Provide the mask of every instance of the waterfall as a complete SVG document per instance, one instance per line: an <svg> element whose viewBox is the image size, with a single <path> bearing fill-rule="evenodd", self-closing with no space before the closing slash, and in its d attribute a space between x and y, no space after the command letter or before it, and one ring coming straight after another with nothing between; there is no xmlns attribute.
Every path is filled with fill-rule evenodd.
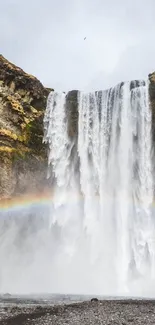
<svg viewBox="0 0 155 325"><path fill-rule="evenodd" d="M140 81L139 83L133 82L122 83L115 87L108 90L88 93L78 92L78 133L71 137L68 132L69 124L67 109L67 95L53 92L49 95L44 120L44 140L48 145L49 150L48 161L49 166L48 175L53 181L54 195L52 201L53 206L50 218L50 229L59 229L57 253L53 266L53 283L57 282L57 290L72 292L110 294L114 295L119 294L147 294L155 275L155 226L153 212L153 157L151 127L151 111L149 105L148 82Z"/></svg>

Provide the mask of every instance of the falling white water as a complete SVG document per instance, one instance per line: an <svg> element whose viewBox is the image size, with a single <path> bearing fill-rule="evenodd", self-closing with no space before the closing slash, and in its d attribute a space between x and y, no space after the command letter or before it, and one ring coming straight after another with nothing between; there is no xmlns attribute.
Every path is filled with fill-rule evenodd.
<svg viewBox="0 0 155 325"><path fill-rule="evenodd" d="M107 91L88 93L79 92L78 97L78 133L71 140L68 135L67 107L64 94L51 93L48 102L45 118L45 140L49 145L49 162L55 177L55 189L59 199L59 203L62 209L56 207L56 202L54 198L55 212L50 218L61 227L61 239L63 245L60 249L58 259L61 255L61 268L67 272L65 276L66 286L71 291L81 290L85 292L94 292L104 294L145 294L142 284L145 279L148 286L147 279L154 279L155 230L152 210L153 192L152 150L151 127L151 111L149 106L148 89L148 82L131 83L127 82ZM78 178L71 151L73 146L79 159ZM74 282L68 280L72 278L77 278ZM62 283L61 273L59 279ZM76 198L74 203L72 197Z"/></svg>
<svg viewBox="0 0 155 325"><path fill-rule="evenodd" d="M38 205L20 210L0 211L0 292L15 292L22 293L37 292L90 294L140 296L155 296L155 212L153 206L154 189L153 164L154 160L152 144L151 129L152 120L148 92L148 82L135 82L122 83L115 87L108 90L89 93L78 92L78 103L77 132L71 136L69 130L74 119L68 117L74 113L68 104L70 94L52 92L48 97L47 106L44 118L44 141L48 146L48 177L51 183L52 194L50 204L42 206Z"/></svg>

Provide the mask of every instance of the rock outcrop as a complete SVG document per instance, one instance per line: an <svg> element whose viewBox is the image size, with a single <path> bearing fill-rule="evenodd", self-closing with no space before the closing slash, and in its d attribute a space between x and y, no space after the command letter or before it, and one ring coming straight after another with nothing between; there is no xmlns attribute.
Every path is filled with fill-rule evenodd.
<svg viewBox="0 0 155 325"><path fill-rule="evenodd" d="M149 75L149 91L150 101L152 112L152 127L153 139L155 143L155 72L154 72L150 74Z"/></svg>
<svg viewBox="0 0 155 325"><path fill-rule="evenodd" d="M66 101L67 105L66 109L67 111L68 129L68 133L69 137L73 138L76 133L77 135L78 129L78 104L77 106L78 100L78 91L76 90L71 90L73 91L69 91L66 97Z"/></svg>
<svg viewBox="0 0 155 325"><path fill-rule="evenodd" d="M47 97L51 89L44 88L42 84L34 77L24 72L24 71L8 61L0 54L0 198L7 197L20 193L21 194L31 190L39 190L39 188L43 186L46 178L45 176L47 163L47 154L45 145L42 144L43 134L43 119Z"/></svg>

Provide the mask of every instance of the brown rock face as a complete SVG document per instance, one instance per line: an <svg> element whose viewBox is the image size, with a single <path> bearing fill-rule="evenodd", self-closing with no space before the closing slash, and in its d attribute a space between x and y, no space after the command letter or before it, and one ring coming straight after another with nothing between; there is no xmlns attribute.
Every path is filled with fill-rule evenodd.
<svg viewBox="0 0 155 325"><path fill-rule="evenodd" d="M150 101L152 112L152 125L153 139L155 142L155 72L154 72L150 74L149 75L149 83L150 81L149 87L149 91Z"/></svg>
<svg viewBox="0 0 155 325"><path fill-rule="evenodd" d="M43 134L43 118L46 105L47 96L52 89L47 89L34 77L25 73L25 72L8 61L0 54L0 198L7 197L17 194L21 194L30 191L37 191L45 185L47 160L47 154L45 145L42 144Z"/></svg>
<svg viewBox="0 0 155 325"><path fill-rule="evenodd" d="M71 138L75 136L78 132L78 91L76 90L72 90L71 92L70 90L66 96L66 110L67 114L68 128L68 134Z"/></svg>

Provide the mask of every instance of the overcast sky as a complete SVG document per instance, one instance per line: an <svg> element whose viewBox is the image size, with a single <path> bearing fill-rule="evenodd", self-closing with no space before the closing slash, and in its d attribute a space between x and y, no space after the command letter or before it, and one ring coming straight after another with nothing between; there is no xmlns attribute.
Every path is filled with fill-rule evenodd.
<svg viewBox="0 0 155 325"><path fill-rule="evenodd" d="M115 84L123 80L146 78L149 72L155 71L155 0L0 0L0 53L29 73L33 74L40 79L43 84L58 90L79 89L87 90L98 89L103 89ZM83 37L87 37L85 41Z"/></svg>

